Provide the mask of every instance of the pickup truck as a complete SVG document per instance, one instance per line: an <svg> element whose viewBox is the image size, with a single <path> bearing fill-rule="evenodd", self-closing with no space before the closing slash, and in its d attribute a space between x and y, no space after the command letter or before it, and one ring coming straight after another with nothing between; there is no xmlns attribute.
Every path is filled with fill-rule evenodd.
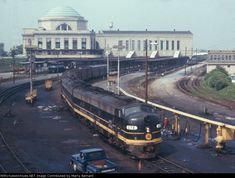
<svg viewBox="0 0 235 178"><path fill-rule="evenodd" d="M100 148L92 148L90 149L86 149L80 150L80 152L71 156L70 165L74 171L79 171L85 173L108 173L117 172L117 168L116 164L107 159L106 155L104 150Z"/></svg>

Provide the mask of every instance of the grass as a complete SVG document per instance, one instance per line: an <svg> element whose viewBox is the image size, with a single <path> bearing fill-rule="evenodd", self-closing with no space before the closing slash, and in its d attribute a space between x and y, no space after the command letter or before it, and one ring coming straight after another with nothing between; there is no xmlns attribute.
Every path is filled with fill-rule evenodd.
<svg viewBox="0 0 235 178"><path fill-rule="evenodd" d="M228 73L227 74L226 70L220 67L218 67L206 75L203 81L201 81L201 86L202 92L205 96L210 97L216 99L222 100L235 101L235 84L232 83Z"/></svg>
<svg viewBox="0 0 235 178"><path fill-rule="evenodd" d="M201 88L206 95L213 98L221 100L235 101L235 84L231 83L228 86L221 90L217 91L216 89L212 88L209 86L207 81L205 80L204 79L201 83Z"/></svg>
<svg viewBox="0 0 235 178"><path fill-rule="evenodd" d="M13 62L14 62L12 58L8 58L10 59L0 59L0 73L5 72L9 72L13 70ZM25 58L15 58L15 68L17 69L24 66L21 66L23 65L19 63L22 62L27 61L27 59Z"/></svg>

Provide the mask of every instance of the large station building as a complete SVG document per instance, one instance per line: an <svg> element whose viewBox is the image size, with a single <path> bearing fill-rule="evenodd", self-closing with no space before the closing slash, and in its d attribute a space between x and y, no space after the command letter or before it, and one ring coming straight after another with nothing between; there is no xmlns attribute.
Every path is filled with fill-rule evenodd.
<svg viewBox="0 0 235 178"><path fill-rule="evenodd" d="M102 57L106 54L110 53L114 56L118 56L118 55L129 58L136 56L138 57L145 56L145 42L147 38L148 50L148 54L153 58L158 57L187 56L191 57L193 48L192 44L193 38L193 34L189 31L178 31L174 30L170 31L148 31L147 29L143 31L126 31L116 30L100 31L96 34L93 30L89 30L87 25L88 21L77 12L77 11L70 7L56 7L49 11L42 17L38 21L38 28L24 28L23 37L23 42L24 54L26 54L26 50L29 46L34 47L36 59L54 59L58 58L63 59L96 58ZM117 45L122 46L121 48L117 48Z"/></svg>

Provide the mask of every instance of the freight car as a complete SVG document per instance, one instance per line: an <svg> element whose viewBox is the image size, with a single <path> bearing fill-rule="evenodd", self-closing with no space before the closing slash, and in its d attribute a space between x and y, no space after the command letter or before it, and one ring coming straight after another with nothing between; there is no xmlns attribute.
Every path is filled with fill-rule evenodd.
<svg viewBox="0 0 235 178"><path fill-rule="evenodd" d="M154 158L158 154L160 145L162 141L160 130L161 126L159 117L155 109L148 105L136 101L126 96L119 96L96 87L94 87L84 82L93 78L97 78L107 74L105 68L102 66L93 67L75 70L71 70L64 73L62 77L61 94L64 99L71 108L75 112L84 118L86 122L103 135L107 139L110 144L113 144L124 150L129 152L132 155L138 158L143 159Z"/></svg>

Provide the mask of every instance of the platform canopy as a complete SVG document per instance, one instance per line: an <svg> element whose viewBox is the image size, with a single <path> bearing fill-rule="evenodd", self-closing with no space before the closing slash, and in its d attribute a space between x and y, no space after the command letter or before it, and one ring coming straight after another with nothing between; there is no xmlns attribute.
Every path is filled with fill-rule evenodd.
<svg viewBox="0 0 235 178"><path fill-rule="evenodd" d="M150 58L156 58L158 54L158 51L153 51L150 56Z"/></svg>
<svg viewBox="0 0 235 178"><path fill-rule="evenodd" d="M177 58L179 58L181 56L181 52L179 51L175 51L174 56L172 57Z"/></svg>
<svg viewBox="0 0 235 178"><path fill-rule="evenodd" d="M129 59L133 57L135 53L135 51L128 51L130 52L126 55L126 59L127 57Z"/></svg>

